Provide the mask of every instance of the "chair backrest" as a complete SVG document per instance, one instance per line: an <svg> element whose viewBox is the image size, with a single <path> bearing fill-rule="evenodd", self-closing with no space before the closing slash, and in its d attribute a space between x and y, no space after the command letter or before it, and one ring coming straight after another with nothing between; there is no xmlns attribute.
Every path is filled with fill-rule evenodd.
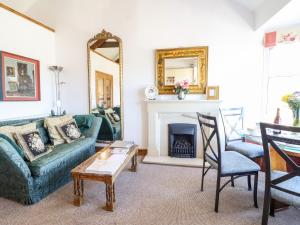
<svg viewBox="0 0 300 225"><path fill-rule="evenodd" d="M218 164L218 169L221 169L221 150L220 139L216 117L203 114L202 114L198 112L197 113L199 124L201 131L203 146L203 160L207 157L213 161L217 164ZM216 139L217 149L214 149L212 145L212 140L214 140L214 136Z"/></svg>
<svg viewBox="0 0 300 225"><path fill-rule="evenodd" d="M225 144L227 145L228 142L233 141L243 140L239 131L243 129L243 122L244 112L243 107L239 107L235 108L221 108L219 109L221 116L223 124L225 137Z"/></svg>
<svg viewBox="0 0 300 225"><path fill-rule="evenodd" d="M300 149L300 137L296 138L295 133L300 134L300 127L294 127L278 125L265 123L260 123L264 152L264 158L266 170L266 187L270 188L271 187L278 190L300 197L300 193L299 193L280 187L279 184L291 179L297 176L300 176L300 166L285 152L290 148L296 149ZM270 153L270 147L285 161L290 171L286 174L278 178L273 178L273 180L271 176L272 168L271 170ZM279 134L277 134L279 129L282 132Z"/></svg>

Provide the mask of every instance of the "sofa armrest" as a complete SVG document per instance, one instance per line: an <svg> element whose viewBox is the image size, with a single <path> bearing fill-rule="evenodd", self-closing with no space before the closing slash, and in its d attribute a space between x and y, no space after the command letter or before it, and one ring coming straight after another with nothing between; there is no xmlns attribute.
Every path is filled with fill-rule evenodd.
<svg viewBox="0 0 300 225"><path fill-rule="evenodd" d="M12 176L16 178L16 179L20 178L24 178L26 179L30 177L31 177L31 172L25 161L22 158L13 146L6 140L2 138L0 138L0 174L5 174L5 176Z"/></svg>
<svg viewBox="0 0 300 225"><path fill-rule="evenodd" d="M85 136L86 137L90 137L96 140L101 126L102 120L102 118L101 117L97 117L93 116L93 120L92 124L90 128L83 131L83 133Z"/></svg>
<svg viewBox="0 0 300 225"><path fill-rule="evenodd" d="M103 130L101 129L101 131L108 132L112 134L114 133L113 127L111 122L107 117L106 115L100 115L100 116L103 120L103 124L102 126L104 127L100 127L104 129Z"/></svg>

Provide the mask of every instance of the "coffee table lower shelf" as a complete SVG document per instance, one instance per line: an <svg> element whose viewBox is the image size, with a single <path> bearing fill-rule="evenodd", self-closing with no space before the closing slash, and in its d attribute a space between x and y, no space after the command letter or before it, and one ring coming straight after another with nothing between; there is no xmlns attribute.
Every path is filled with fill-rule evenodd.
<svg viewBox="0 0 300 225"><path fill-rule="evenodd" d="M130 149L125 160L118 169L114 175L110 175L91 173L86 172L86 168L97 158L106 159L111 155L111 150L109 146L98 152L94 155L82 163L71 171L73 179L74 185L74 200L73 202L75 206L80 206L83 204L84 186L84 180L91 180L105 183L106 187L106 205L103 207L108 211L114 211L114 203L116 202L115 191L115 181L120 172L125 168L129 161L131 161L131 171L136 173L137 169L137 165L138 147L139 146L135 145L130 148Z"/></svg>

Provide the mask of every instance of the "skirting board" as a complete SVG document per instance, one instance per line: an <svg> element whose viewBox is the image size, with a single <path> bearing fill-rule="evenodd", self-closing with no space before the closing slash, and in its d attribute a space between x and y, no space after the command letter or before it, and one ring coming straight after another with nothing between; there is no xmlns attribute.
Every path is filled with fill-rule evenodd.
<svg viewBox="0 0 300 225"><path fill-rule="evenodd" d="M203 164L203 160L199 158L177 158L166 156L158 156L160 157L154 156L148 156L146 155L142 161L143 163L150 164L170 165L174 166L178 166L195 167L202 168Z"/></svg>

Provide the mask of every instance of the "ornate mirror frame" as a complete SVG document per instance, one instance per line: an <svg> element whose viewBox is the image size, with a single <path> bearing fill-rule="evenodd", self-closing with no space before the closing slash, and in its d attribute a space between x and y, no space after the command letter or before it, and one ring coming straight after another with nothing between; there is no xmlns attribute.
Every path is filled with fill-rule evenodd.
<svg viewBox="0 0 300 225"><path fill-rule="evenodd" d="M103 29L101 32L97 34L87 42L87 55L88 65L87 63L88 69L88 84L89 104L89 111L91 114L92 110L92 103L91 82L91 67L90 52L90 48L92 44L96 41L103 40L112 39L116 40L119 44L119 78L120 98L120 106L121 126L121 140L123 140L124 136L124 119L123 90L123 53L122 42L121 38L118 37L109 32L108 32Z"/></svg>
<svg viewBox="0 0 300 225"><path fill-rule="evenodd" d="M160 49L156 50L156 85L159 91L159 94L174 94L174 85L165 85L165 78L164 74L165 68L165 59L172 58L176 58L197 57L198 59L198 65L202 65L198 67L198 85L190 85L190 93L197 94L204 94L206 91L207 81L208 59L208 46L201 46L199 47L178 48L170 49Z"/></svg>

